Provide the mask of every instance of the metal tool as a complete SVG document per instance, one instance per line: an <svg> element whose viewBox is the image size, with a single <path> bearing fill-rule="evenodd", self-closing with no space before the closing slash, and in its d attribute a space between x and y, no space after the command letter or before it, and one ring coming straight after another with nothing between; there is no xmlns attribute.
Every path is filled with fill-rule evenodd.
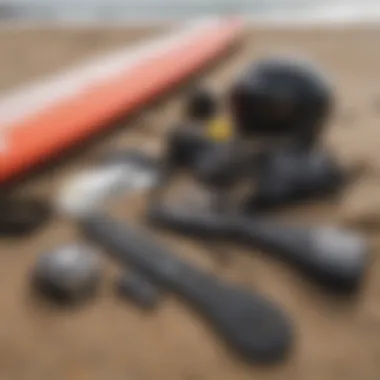
<svg viewBox="0 0 380 380"><path fill-rule="evenodd" d="M34 284L39 291L44 295L55 301L68 304L81 302L89 296L93 295L99 284L102 271L102 266L98 252L92 248L86 245L74 243L60 246L41 256L38 260L32 274Z"/></svg>

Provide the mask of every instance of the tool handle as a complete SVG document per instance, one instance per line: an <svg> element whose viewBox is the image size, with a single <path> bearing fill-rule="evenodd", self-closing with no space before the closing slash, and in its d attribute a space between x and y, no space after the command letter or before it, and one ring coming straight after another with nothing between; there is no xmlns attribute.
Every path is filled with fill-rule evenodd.
<svg viewBox="0 0 380 380"><path fill-rule="evenodd" d="M237 286L224 283L219 279L205 273L181 260L154 241L151 236L107 217L99 215L83 221L83 230L87 236L102 246L116 258L120 261L134 266L183 296L202 312L230 345L236 349L248 361L275 362L283 359L290 346L292 335L291 323L281 310L264 297Z"/></svg>
<svg viewBox="0 0 380 380"><path fill-rule="evenodd" d="M357 234L341 229L329 226L323 227L307 227L284 225L277 223L245 219L240 219L239 228L240 239L250 245L274 254L292 263L321 284L328 287L332 290L343 291L352 291L357 289L363 279L369 254L369 247L365 239Z"/></svg>
<svg viewBox="0 0 380 380"><path fill-rule="evenodd" d="M149 209L149 220L156 225L168 228L179 233L206 238L229 239L272 254L295 265L310 277L333 290L351 291L357 288L363 278L369 254L369 248L367 242L359 235L340 229L329 227L305 227L288 225L260 219L238 216L226 216L209 213L197 213L161 206Z"/></svg>

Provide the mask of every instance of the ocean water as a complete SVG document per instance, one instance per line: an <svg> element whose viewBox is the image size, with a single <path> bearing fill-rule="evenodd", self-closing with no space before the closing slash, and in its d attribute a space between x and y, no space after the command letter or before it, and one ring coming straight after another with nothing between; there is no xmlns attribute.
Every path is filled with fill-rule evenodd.
<svg viewBox="0 0 380 380"><path fill-rule="evenodd" d="M154 19L159 20L167 20L190 19L202 16L216 14L220 15L241 14L253 20L261 19L276 20L310 20L314 19L327 20L380 20L380 0L257 0L0 0L0 19L58 20L97 21L138 20Z"/></svg>

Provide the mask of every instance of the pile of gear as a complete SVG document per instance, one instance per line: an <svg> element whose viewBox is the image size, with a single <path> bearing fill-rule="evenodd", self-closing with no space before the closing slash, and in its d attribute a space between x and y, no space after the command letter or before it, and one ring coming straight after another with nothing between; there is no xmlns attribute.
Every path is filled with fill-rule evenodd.
<svg viewBox="0 0 380 380"><path fill-rule="evenodd" d="M236 184L244 179L254 183L255 191L248 195L240 211L249 213L299 202L312 198L331 195L340 190L347 180L346 176L333 155L321 146L321 138L333 105L333 95L331 86L321 73L309 64L287 60L272 59L253 64L233 85L228 96L227 103L230 111L224 120L215 120L218 115L218 102L214 94L204 89L200 89L192 94L188 108L189 120L175 128L169 138L166 159L172 170L176 168L191 170L195 177L218 192L228 193Z"/></svg>
<svg viewBox="0 0 380 380"><path fill-rule="evenodd" d="M133 228L106 215L95 204L124 189L151 188L146 217L149 227L162 228L208 241L231 241L270 253L293 264L305 274L329 290L352 294L358 290L365 274L370 251L367 241L360 235L337 227L288 225L273 220L267 212L313 199L339 195L351 178L351 174L341 166L336 157L323 145L323 134L334 105L333 87L322 73L309 63L292 59L272 58L252 63L233 84L223 100L206 88L196 88L187 100L184 120L171 130L165 142L166 148L162 157L150 157L139 151L114 152L101 160L102 174L98 182L87 181L86 192L81 192L78 183L59 205L75 214L86 238L111 254L122 263L137 270L123 275L116 286L120 294L132 297L145 307L157 306L161 286L175 291L197 307L213 324L226 341L248 360L274 362L284 358L291 345L293 334L292 322L285 312L264 297L236 284L229 284L179 259L142 229ZM95 254L85 245L69 245L41 257L34 271L37 288L59 299L80 299L93 293L101 274L99 261L94 260ZM162 197L178 173L185 173L213 194L213 200L208 208L166 203ZM131 183L124 179L132 174L133 166L141 181ZM78 210L85 200L93 202ZM110 179L105 181L107 171ZM74 199L80 192L82 197Z"/></svg>

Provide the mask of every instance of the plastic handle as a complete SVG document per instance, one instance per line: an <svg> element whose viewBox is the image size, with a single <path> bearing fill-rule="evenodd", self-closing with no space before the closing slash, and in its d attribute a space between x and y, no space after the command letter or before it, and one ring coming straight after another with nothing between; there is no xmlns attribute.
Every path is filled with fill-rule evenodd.
<svg viewBox="0 0 380 380"><path fill-rule="evenodd" d="M179 233L206 238L214 238L234 240L252 247L270 253L295 265L312 278L332 290L341 291L352 291L357 289L364 275L369 255L369 247L365 239L354 233L332 227L312 227L308 228L297 226L284 225L279 223L253 218L237 216L225 216L208 213L195 213L184 210L169 208L160 207L149 209L149 221L156 225L168 228Z"/></svg>
<svg viewBox="0 0 380 380"><path fill-rule="evenodd" d="M138 231L107 217L101 215L83 220L83 228L86 235L104 248L123 263L130 264L143 271L180 294L198 308L209 320L226 341L240 353L246 360L272 363L283 359L289 348L292 340L292 326L290 320L280 309L265 298L238 286L226 284L219 279L207 274L177 258L164 248L155 242L149 234Z"/></svg>

